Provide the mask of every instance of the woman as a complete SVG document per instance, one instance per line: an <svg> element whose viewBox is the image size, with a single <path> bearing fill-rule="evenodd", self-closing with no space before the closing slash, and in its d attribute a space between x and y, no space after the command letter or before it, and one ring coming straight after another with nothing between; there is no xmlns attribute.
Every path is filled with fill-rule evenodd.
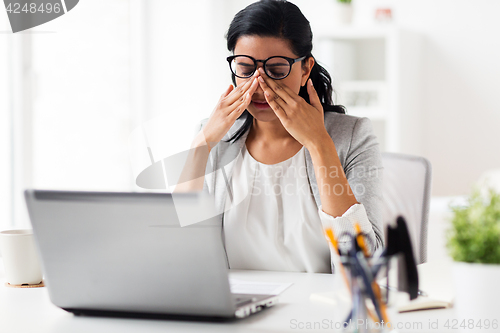
<svg viewBox="0 0 500 333"><path fill-rule="evenodd" d="M381 202L381 161L378 145L369 120L345 115L343 107L333 105L331 80L327 71L317 63L312 55L312 33L308 21L294 4L279 0L265 0L249 5L234 17L227 34L227 47L234 54L228 58L235 88L231 86L223 93L210 118L202 122L200 130L192 144L192 150L182 176L185 181L177 186L176 191L206 190L213 194L223 222L225 245L230 268L292 271L331 272L329 247L323 233L323 227L332 227L340 242L341 248L347 246L348 236L354 234L354 224L358 223L372 252L383 245L380 208Z"/></svg>

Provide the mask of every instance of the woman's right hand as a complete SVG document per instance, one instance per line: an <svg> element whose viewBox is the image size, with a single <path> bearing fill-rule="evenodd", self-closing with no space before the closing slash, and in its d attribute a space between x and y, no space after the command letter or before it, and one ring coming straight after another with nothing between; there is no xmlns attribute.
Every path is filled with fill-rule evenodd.
<svg viewBox="0 0 500 333"><path fill-rule="evenodd" d="M221 96L208 121L202 131L204 136L205 142L209 145L209 149L213 148L224 136L229 130L236 120L244 111L251 101L252 96L259 85L258 81L259 71L256 71L254 75L243 84L235 88L231 84L228 88Z"/></svg>

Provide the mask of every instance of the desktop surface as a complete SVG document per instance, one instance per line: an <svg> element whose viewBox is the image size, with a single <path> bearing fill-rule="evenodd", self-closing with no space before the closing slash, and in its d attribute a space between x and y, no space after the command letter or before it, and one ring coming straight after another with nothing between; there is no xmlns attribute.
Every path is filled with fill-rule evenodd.
<svg viewBox="0 0 500 333"><path fill-rule="evenodd" d="M260 271L230 271L230 277L239 280L284 283L289 282L294 284L280 295L280 300L277 305L244 319L227 322L216 322L177 320L141 319L76 316L57 307L51 303L46 288L19 289L6 287L3 266L0 260L0 332L77 333L147 332L287 332L342 331L334 328L344 319L347 312L347 308L310 299L311 294L335 292L336 288L331 274L296 273ZM429 310L406 313L397 313L394 309L390 309L390 317L392 322L401 326L398 332L458 332L444 327L446 320L454 320L454 309ZM437 322L439 326L437 330L431 325Z"/></svg>

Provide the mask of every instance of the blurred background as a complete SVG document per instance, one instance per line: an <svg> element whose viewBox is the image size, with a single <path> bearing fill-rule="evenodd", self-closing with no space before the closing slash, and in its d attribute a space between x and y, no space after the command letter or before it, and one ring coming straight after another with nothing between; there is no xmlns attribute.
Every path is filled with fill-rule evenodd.
<svg viewBox="0 0 500 333"><path fill-rule="evenodd" d="M6 12L0 9L0 229L29 226L22 190L28 187L58 189L136 191L143 190L134 183L137 175L152 163L147 147L151 148L153 160L157 161L189 147L198 121L209 116L219 97L231 82L224 35L234 14L253 1L233 0L193 0L189 1L139 0L83 0L70 12L55 20L26 31L12 34ZM328 68L333 78L337 102L347 106L348 114L370 117L383 150L414 154L428 158L434 167L432 193L435 198L467 195L474 183L487 171L500 167L498 128L500 124L500 63L500 19L500 3L496 0L353 0L349 9L333 0L293 0L311 22L314 35L314 56Z"/></svg>

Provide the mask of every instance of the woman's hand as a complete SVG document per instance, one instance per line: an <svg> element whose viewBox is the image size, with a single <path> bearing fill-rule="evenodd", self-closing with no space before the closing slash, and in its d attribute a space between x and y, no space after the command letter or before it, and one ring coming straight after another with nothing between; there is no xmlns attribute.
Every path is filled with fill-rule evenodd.
<svg viewBox="0 0 500 333"><path fill-rule="evenodd" d="M273 110L287 131L298 141L308 149L314 144L325 138L324 134L329 137L324 125L324 119L323 108L310 78L306 83L311 105L285 85L281 85L274 80L269 78L261 72L259 83L264 92L265 97L267 102Z"/></svg>
<svg viewBox="0 0 500 333"><path fill-rule="evenodd" d="M207 123L203 129L203 134L210 149L214 146L221 140L231 127L235 121L243 112L249 104L254 93L258 86L258 78L260 75L257 70L254 75L243 84L235 88L231 85L221 96Z"/></svg>

